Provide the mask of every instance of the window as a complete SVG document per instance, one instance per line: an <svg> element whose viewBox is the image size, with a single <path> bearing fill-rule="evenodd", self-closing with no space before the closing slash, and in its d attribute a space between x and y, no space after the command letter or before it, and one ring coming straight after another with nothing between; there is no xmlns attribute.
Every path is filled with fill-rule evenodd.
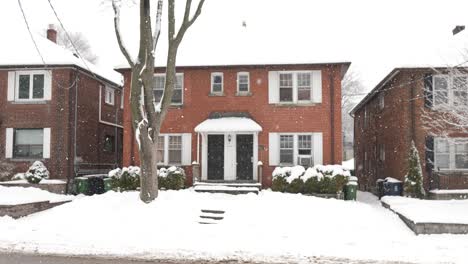
<svg viewBox="0 0 468 264"><path fill-rule="evenodd" d="M298 101L310 101L311 99L311 92L312 88L311 83L311 74L309 73L298 73L297 76L297 81L298 97Z"/></svg>
<svg viewBox="0 0 468 264"><path fill-rule="evenodd" d="M433 78L433 93L434 107L441 107L466 105L468 98L468 75L435 75Z"/></svg>
<svg viewBox="0 0 468 264"><path fill-rule="evenodd" d="M106 135L104 138L103 150L106 152L115 152L115 137L110 135Z"/></svg>
<svg viewBox="0 0 468 264"><path fill-rule="evenodd" d="M153 89L154 101L156 102L160 102L164 92L165 86L165 74L155 74L154 78L153 79ZM179 105L183 104L183 74L181 73L177 73L176 76L176 82L174 87L173 94L171 102L172 105Z"/></svg>
<svg viewBox="0 0 468 264"><path fill-rule="evenodd" d="M383 110L385 105L384 97L385 99L383 92L382 92L379 94L378 101L379 110Z"/></svg>
<svg viewBox="0 0 468 264"><path fill-rule="evenodd" d="M165 158L164 160L165 150L165 136L159 136L158 139L158 143L157 158L158 164L164 164Z"/></svg>
<svg viewBox="0 0 468 264"><path fill-rule="evenodd" d="M110 105L114 105L115 95L115 90L113 88L107 87L105 89L105 103Z"/></svg>
<svg viewBox="0 0 468 264"><path fill-rule="evenodd" d="M306 133L293 133L291 134L279 134L279 160L281 165L301 165L305 167L313 166L313 140L312 133L304 134Z"/></svg>
<svg viewBox="0 0 468 264"><path fill-rule="evenodd" d="M280 82L279 86L280 96L280 102L292 102L293 100L293 74L291 73L280 73L279 78L279 82Z"/></svg>
<svg viewBox="0 0 468 264"><path fill-rule="evenodd" d="M294 139L293 135L280 135L280 163L283 164L293 164L293 157L294 147L293 145Z"/></svg>
<svg viewBox="0 0 468 264"><path fill-rule="evenodd" d="M171 164L181 164L182 160L182 136L169 136L169 146L168 150L169 152L168 157L169 155L168 162Z"/></svg>
<svg viewBox="0 0 468 264"><path fill-rule="evenodd" d="M304 167L308 167L313 164L312 163L311 159L312 155L312 136L310 135L298 135L298 164L304 166Z"/></svg>
<svg viewBox="0 0 468 264"><path fill-rule="evenodd" d="M249 73L247 72L239 72L237 75L237 80L238 92L241 93L247 93L250 91L250 87Z"/></svg>
<svg viewBox="0 0 468 264"><path fill-rule="evenodd" d="M17 74L16 87L16 99L20 101L31 100L45 100L45 89L50 89L50 87L46 87L46 83L45 82L46 76L44 71L33 71L31 72L20 72Z"/></svg>
<svg viewBox="0 0 468 264"><path fill-rule="evenodd" d="M44 134L43 129L14 129L14 139L13 158L26 158L24 159L43 158L44 145L43 147Z"/></svg>
<svg viewBox="0 0 468 264"><path fill-rule="evenodd" d="M223 93L223 73L212 73L211 76L211 92L214 93Z"/></svg>
<svg viewBox="0 0 468 264"><path fill-rule="evenodd" d="M449 138L451 139L443 138L435 138L435 164L436 169L462 170L468 169L468 139L458 138Z"/></svg>

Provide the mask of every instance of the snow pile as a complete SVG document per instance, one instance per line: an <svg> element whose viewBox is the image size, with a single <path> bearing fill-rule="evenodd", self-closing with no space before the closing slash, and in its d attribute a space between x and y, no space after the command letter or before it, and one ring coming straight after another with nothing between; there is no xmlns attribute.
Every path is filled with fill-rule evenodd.
<svg viewBox="0 0 468 264"><path fill-rule="evenodd" d="M342 163L342 167L346 169L346 170L350 170L350 171L355 169L355 162L354 158L352 159L348 159L350 160L344 161Z"/></svg>
<svg viewBox="0 0 468 264"><path fill-rule="evenodd" d="M285 178L289 184L295 179L301 178L304 182L311 178L315 177L319 180L326 176L327 177L332 178L338 175L341 175L347 177L351 176L350 172L341 165L316 165L313 167L308 167L306 171L303 166L298 165L293 167L276 167L272 173L273 179L279 177Z"/></svg>
<svg viewBox="0 0 468 264"><path fill-rule="evenodd" d="M468 258L468 235L414 235L395 214L379 205L377 197L360 192L357 196L365 201L350 202L292 194L263 191L259 194L238 195L197 193L190 189L178 191L161 191L156 201L146 205L140 201L138 192L108 192L102 195L81 197L67 204L17 220L6 217L0 218L0 250L29 252L39 254L91 255L98 254L116 257L171 259L175 262L189 259L195 261L202 259L217 261L231 259L240 262L308 263L319 256L353 259L364 259L371 263L381 260L417 263L465 263ZM224 219L213 225L199 225L201 209L222 210ZM360 262L343 260L343 263Z"/></svg>
<svg viewBox="0 0 468 264"><path fill-rule="evenodd" d="M64 201L73 200L76 196L56 194L36 188L28 187L27 188L21 187L8 187L0 186L0 205L11 205L29 203L43 201L57 202Z"/></svg>
<svg viewBox="0 0 468 264"><path fill-rule="evenodd" d="M136 166L131 166L127 167L123 167L122 169L118 168L115 169L110 171L108 174L109 177L112 178L120 179L123 175L127 175L134 178L138 177L141 175L141 171L140 167Z"/></svg>
<svg viewBox="0 0 468 264"><path fill-rule="evenodd" d="M302 166L295 166L293 167L276 167L273 172L273 178L280 177L284 178L290 183L295 179L297 179L301 177L305 172L305 168Z"/></svg>
<svg viewBox="0 0 468 264"><path fill-rule="evenodd" d="M468 224L468 200L424 200L412 198L396 196L384 196L381 200L385 203L390 205L391 209L403 215L416 223L451 223Z"/></svg>

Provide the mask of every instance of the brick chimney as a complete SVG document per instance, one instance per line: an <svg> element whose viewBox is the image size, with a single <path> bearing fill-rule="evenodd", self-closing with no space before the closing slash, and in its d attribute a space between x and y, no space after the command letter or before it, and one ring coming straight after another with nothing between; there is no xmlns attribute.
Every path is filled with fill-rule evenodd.
<svg viewBox="0 0 468 264"><path fill-rule="evenodd" d="M56 43L57 43L57 29L55 25L53 24L49 24L47 31L47 39L48 39L53 42Z"/></svg>

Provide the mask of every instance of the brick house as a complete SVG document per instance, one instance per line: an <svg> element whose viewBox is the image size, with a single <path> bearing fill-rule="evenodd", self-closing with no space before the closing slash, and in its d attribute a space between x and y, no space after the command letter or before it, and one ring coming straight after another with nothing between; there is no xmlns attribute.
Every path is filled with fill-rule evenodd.
<svg viewBox="0 0 468 264"><path fill-rule="evenodd" d="M51 172L51 178L67 180L78 173L91 173L121 165L123 128L122 123L123 113L122 76L113 70L105 71L81 59L56 44L56 30L51 26L47 32L47 39L38 35L34 36L41 57L27 32L16 31L10 43L2 43L0 66L0 143L0 159L15 165L14 173L25 171L34 160L42 160ZM14 49L16 54L8 54Z"/></svg>
<svg viewBox="0 0 468 264"><path fill-rule="evenodd" d="M177 84L171 108L168 113L161 129L160 164L164 166L176 165L184 167L188 175L188 184L192 183L192 171L189 167L194 160L201 165L201 181L258 181L261 177L263 185L270 186L272 170L277 166L325 164L342 163L341 101L341 80L351 63L344 62L334 63L259 65L219 65L181 66L177 68ZM139 165L138 148L132 128L130 111L126 109L124 113L124 165ZM164 85L164 68L156 67L154 78L154 93L157 101L161 96ZM125 99L128 105L130 72L128 68L118 69L124 75ZM263 164L263 175L257 175L257 165L260 160Z"/></svg>
<svg viewBox="0 0 468 264"><path fill-rule="evenodd" d="M420 155L424 181L425 190L446 189L468 189L468 145L466 140L468 135L455 126L442 122L446 117L441 105L449 106L452 110L459 98L466 107L467 102L466 95L468 91L468 76L463 68L462 73L454 74L446 68L422 68L395 68L351 111L355 124L355 163L356 173L360 181L360 188L364 190L374 190L377 179L392 177L403 181L407 170L407 160L412 140L414 141Z"/></svg>

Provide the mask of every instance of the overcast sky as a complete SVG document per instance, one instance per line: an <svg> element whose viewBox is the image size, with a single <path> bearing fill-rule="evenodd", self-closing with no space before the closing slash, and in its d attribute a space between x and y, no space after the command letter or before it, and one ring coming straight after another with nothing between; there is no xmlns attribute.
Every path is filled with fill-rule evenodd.
<svg viewBox="0 0 468 264"><path fill-rule="evenodd" d="M370 89L392 69L399 66L411 66L452 65L468 60L468 56L463 58L463 49L468 47L468 29L453 37L451 31L456 24L468 25L468 1L449 0L443 1L393 0L389 1L379 0L287 0L206 0L205 7L199 19L189 31L181 47L178 62L182 64L208 64L306 62L323 62L352 61L351 70L359 74L367 89ZM99 56L99 64L111 67L122 64L124 60L117 46L113 26L113 14L109 4L104 4L99 0L51 0L55 7L67 30L82 32L87 36L95 53ZM21 0L33 31L41 34L50 23L58 23L50 8L47 0ZM0 5L0 17L1 29L22 30L26 29L16 0L1 0ZM125 5L122 17L122 28L125 41L134 51L138 42L138 28L137 11L135 6ZM167 41L163 34L157 56L158 61L164 61L164 47ZM10 37L1 37L1 41L15 41ZM177 0L179 8L185 1ZM247 26L243 27L243 20Z"/></svg>

